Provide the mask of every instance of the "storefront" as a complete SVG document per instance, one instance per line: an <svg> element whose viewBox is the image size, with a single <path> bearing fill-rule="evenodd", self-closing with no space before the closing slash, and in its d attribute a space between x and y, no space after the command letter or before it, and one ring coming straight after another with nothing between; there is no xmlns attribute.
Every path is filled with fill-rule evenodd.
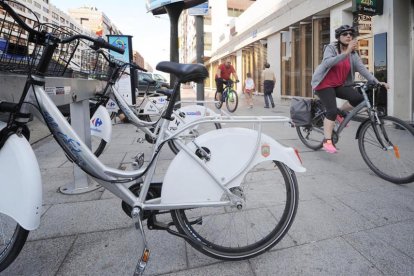
<svg viewBox="0 0 414 276"><path fill-rule="evenodd" d="M241 23L236 22L237 35L230 35L227 42L223 43L213 54L210 65L211 76L214 76L218 64L227 56L232 56L234 65L242 82L249 71L253 75L258 91L262 91L261 71L265 62L269 62L276 75L275 97L289 98L298 96L305 97L312 97L312 89L310 84L313 72L322 60L324 47L335 39L334 30L344 24L353 25L358 28L358 53L367 69L381 81L388 82L391 88L376 95L377 104L390 115L396 116L404 120L412 121L414 110L414 68L414 0L394 0L386 1L376 0L368 1L360 0L346 1L334 0L329 2L304 0L300 1L287 0L282 6L276 4L267 6L253 5L254 9L248 10L239 18ZM258 14L266 14L266 17L254 17ZM356 79L362 81L362 77L357 74Z"/></svg>
<svg viewBox="0 0 414 276"><path fill-rule="evenodd" d="M323 58L323 49L324 45L328 44L330 40L330 21L329 17L316 17L307 19L292 25L281 33L280 59L281 77L281 96L291 96L312 97L312 89L310 84L313 71Z"/></svg>
<svg viewBox="0 0 414 276"><path fill-rule="evenodd" d="M244 83L247 73L251 74L253 79L256 86L256 90L263 93L263 89L262 70L264 69L264 65L267 59L267 40L262 40L249 45L249 46L242 48L242 76L239 76L240 80Z"/></svg>

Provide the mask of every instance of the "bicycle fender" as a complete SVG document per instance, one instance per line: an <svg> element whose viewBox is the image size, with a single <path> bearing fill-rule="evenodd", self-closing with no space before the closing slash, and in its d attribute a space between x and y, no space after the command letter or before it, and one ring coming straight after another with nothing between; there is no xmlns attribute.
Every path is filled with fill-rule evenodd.
<svg viewBox="0 0 414 276"><path fill-rule="evenodd" d="M28 141L23 137L19 137L14 133L8 139L3 147L0 151L0 173L1 177L0 186L0 212L12 218L17 222L25 229L30 231L39 227L42 208L42 187L40 169L35 155Z"/></svg>
<svg viewBox="0 0 414 276"><path fill-rule="evenodd" d="M209 149L211 157L209 161L202 161L218 180L225 183L232 179L229 183L225 184L226 189L240 185L248 171L259 163L268 160L274 160L282 162L296 172L305 172L306 170L302 165L293 148L285 147L280 144L269 136L262 133L258 149L254 152L257 141L257 131L244 128L226 128L208 132L196 138L194 142L187 145L194 153L197 149L195 145ZM166 173L163 184L161 196L161 204L203 203L220 201L223 194L223 189L218 185L210 174L205 170L190 156L182 149L172 161ZM245 168L247 163L252 157L252 162Z"/></svg>
<svg viewBox="0 0 414 276"><path fill-rule="evenodd" d="M369 117L368 119L365 119L359 126L356 133L355 139L359 139L360 132L363 125L368 121L370 121Z"/></svg>
<svg viewBox="0 0 414 276"><path fill-rule="evenodd" d="M105 107L106 107L106 108L109 113L113 112L117 113L119 110L119 108L117 104L114 100L110 98L107 103Z"/></svg>
<svg viewBox="0 0 414 276"><path fill-rule="evenodd" d="M176 115L174 120L169 123L168 129L173 132L179 129L180 129L187 124L199 119L200 119L206 116L212 116L217 114L212 110L206 107L199 105L187 105L189 106L184 106L181 108L177 110ZM189 134L187 133L191 131L190 129L186 131L185 130L184 134ZM193 129L197 129L197 125L193 127Z"/></svg>
<svg viewBox="0 0 414 276"><path fill-rule="evenodd" d="M167 96L159 96L157 97L151 97L146 103L143 110L143 115L159 115L160 111L161 110L162 110L167 103Z"/></svg>
<svg viewBox="0 0 414 276"><path fill-rule="evenodd" d="M92 135L98 137L99 137L108 143L110 142L112 134L112 124L109 113L108 112L106 108L102 106L99 106L95 113L93 115L90 121L91 136Z"/></svg>

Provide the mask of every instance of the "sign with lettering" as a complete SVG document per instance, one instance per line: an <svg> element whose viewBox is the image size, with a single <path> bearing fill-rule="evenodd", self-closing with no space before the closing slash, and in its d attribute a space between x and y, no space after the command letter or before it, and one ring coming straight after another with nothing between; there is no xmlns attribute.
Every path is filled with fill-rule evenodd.
<svg viewBox="0 0 414 276"><path fill-rule="evenodd" d="M206 2L198 5L189 9L188 10L188 14L191 16L204 16L208 14L209 10L209 4L207 0Z"/></svg>
<svg viewBox="0 0 414 276"><path fill-rule="evenodd" d="M373 16L374 15L382 15L383 13L383 0L353 0L352 3L352 11L355 13Z"/></svg>

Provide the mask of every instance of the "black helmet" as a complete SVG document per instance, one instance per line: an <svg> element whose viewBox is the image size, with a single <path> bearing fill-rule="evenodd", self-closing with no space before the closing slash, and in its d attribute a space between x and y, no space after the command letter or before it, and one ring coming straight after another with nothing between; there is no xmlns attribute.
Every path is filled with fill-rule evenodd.
<svg viewBox="0 0 414 276"><path fill-rule="evenodd" d="M355 34L356 32L356 30L352 27L348 25L343 25L339 27L340 28L335 29L335 38L338 39L343 32L350 31Z"/></svg>

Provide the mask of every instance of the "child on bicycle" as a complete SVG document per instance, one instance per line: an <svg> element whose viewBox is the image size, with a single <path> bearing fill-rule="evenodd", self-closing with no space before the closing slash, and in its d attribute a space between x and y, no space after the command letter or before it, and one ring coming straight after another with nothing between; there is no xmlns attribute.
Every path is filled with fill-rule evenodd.
<svg viewBox="0 0 414 276"><path fill-rule="evenodd" d="M363 96L351 87L354 82L354 73L358 72L369 81L373 81L376 83L380 83L367 69L359 56L355 51L358 42L355 40L356 32L354 28L348 25L343 25L335 30L335 38L338 40L330 44L325 47L322 62L316 69L313 75L311 83L313 89L322 102L326 109L326 117L324 120L324 134L323 149L330 153L336 153L337 149L333 144L331 138L336 118L340 123L344 118L339 115L336 103L336 97L347 100L339 109L341 111L349 111L363 101ZM389 87L387 83L382 83L388 89Z"/></svg>
<svg viewBox="0 0 414 276"><path fill-rule="evenodd" d="M243 90L245 94L246 100L248 107L249 108L253 108L253 100L252 95L254 91L255 87L254 81L252 78L252 77L251 73L247 73L246 76L246 77Z"/></svg>

